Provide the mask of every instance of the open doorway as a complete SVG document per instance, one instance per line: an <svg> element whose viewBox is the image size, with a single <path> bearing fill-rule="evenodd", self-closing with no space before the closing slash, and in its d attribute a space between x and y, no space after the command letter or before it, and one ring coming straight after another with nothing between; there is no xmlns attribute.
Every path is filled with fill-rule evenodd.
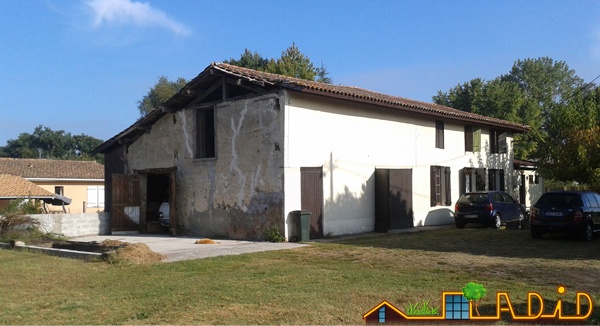
<svg viewBox="0 0 600 326"><path fill-rule="evenodd" d="M151 173L147 175L147 190L146 197L147 201L146 210L147 232L153 234L168 234L170 226L171 205L170 178L170 173Z"/></svg>

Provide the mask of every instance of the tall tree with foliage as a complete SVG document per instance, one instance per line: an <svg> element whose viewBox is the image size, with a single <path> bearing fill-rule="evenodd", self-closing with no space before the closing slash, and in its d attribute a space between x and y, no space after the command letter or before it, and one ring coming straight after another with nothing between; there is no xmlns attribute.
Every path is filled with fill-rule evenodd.
<svg viewBox="0 0 600 326"><path fill-rule="evenodd" d="M589 93L577 92L563 105L558 105L549 112L545 131L548 135L539 142L538 158L538 165L542 174L563 182L576 181L580 183L592 185L596 187L600 186L600 89L596 88Z"/></svg>
<svg viewBox="0 0 600 326"><path fill-rule="evenodd" d="M188 81L184 78L180 77L174 81L170 81L164 76L160 76L157 82L142 99L138 101L138 109L142 118L152 111L158 108L171 97L186 85Z"/></svg>
<svg viewBox="0 0 600 326"><path fill-rule="evenodd" d="M547 132L550 112L562 104L583 85L583 80L576 75L574 70L570 69L564 61L556 61L547 57L542 58L519 60L515 62L509 73L488 81L477 78L451 89L447 92L438 91L437 95L432 97L434 102L461 110L512 121L530 126L531 130L527 135L515 135L515 157L532 159L540 155L538 149L538 143L547 137Z"/></svg>
<svg viewBox="0 0 600 326"><path fill-rule="evenodd" d="M302 53L294 42L290 47L283 51L280 58L274 59L266 59L257 52L253 52L247 49L244 52L237 60L232 58L223 62L238 66L266 72L273 73L296 78L327 83L332 82L326 67L322 63L318 68L313 64L309 57Z"/></svg>
<svg viewBox="0 0 600 326"><path fill-rule="evenodd" d="M46 158L57 159L80 160L93 160L102 161L102 155L91 156L92 150L104 142L99 139L83 134L74 136L63 130L54 130L39 124L32 133L21 133L17 139L11 139L7 141L7 145L3 147L0 153L3 157L24 158Z"/></svg>

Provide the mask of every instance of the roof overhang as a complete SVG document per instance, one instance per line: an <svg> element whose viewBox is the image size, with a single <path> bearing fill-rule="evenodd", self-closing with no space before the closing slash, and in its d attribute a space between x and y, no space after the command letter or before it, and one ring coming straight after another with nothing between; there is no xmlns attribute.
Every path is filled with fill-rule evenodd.
<svg viewBox="0 0 600 326"><path fill-rule="evenodd" d="M268 91L274 89L280 89L367 104L382 107L432 116L437 118L458 121L475 125L487 126L519 133L529 132L529 126L500 119L483 116L432 103L423 102L374 92L355 87L326 84L258 71L222 63L212 63L162 105L162 108L151 112L120 133L105 142L92 151L92 154L105 153L114 146L131 143L149 130L155 122L168 113L173 113L188 107L195 107L203 102L216 104L222 102L227 96L227 91L224 85L229 84L246 89L250 92ZM219 85L223 85L222 90L223 95L221 100L212 102L209 96L218 90Z"/></svg>

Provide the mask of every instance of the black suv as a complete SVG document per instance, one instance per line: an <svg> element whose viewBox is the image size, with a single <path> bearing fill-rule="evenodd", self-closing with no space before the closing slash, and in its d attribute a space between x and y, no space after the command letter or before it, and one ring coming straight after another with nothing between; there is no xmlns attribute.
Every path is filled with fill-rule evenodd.
<svg viewBox="0 0 600 326"><path fill-rule="evenodd" d="M465 224L472 223L485 224L497 229L503 224L512 223L518 223L520 228L526 217L526 212L525 208L504 191L482 191L480 192L471 192L463 194L457 201L454 214L455 224L457 228L464 228Z"/></svg>
<svg viewBox="0 0 600 326"><path fill-rule="evenodd" d="M530 216L530 229L532 237L537 239L542 238L544 234L548 233L559 232L569 233L577 235L584 241L591 241L595 231L600 231L600 194L588 191L554 191L543 194L531 209Z"/></svg>

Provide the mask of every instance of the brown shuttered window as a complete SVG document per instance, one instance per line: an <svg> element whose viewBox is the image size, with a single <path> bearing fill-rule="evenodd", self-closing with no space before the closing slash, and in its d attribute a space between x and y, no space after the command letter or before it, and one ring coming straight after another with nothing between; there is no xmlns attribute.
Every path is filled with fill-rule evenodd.
<svg viewBox="0 0 600 326"><path fill-rule="evenodd" d="M436 148L444 149L444 122L442 121L436 121L436 140L435 138L436 145L435 143Z"/></svg>
<svg viewBox="0 0 600 326"><path fill-rule="evenodd" d="M430 188L431 186L430 202L431 206L449 206L452 204L451 195L451 190L450 167L436 166L430 166Z"/></svg>
<svg viewBox="0 0 600 326"><path fill-rule="evenodd" d="M468 152L472 152L474 147L473 146L473 127L471 126L465 126L464 129L465 147L465 151Z"/></svg>

